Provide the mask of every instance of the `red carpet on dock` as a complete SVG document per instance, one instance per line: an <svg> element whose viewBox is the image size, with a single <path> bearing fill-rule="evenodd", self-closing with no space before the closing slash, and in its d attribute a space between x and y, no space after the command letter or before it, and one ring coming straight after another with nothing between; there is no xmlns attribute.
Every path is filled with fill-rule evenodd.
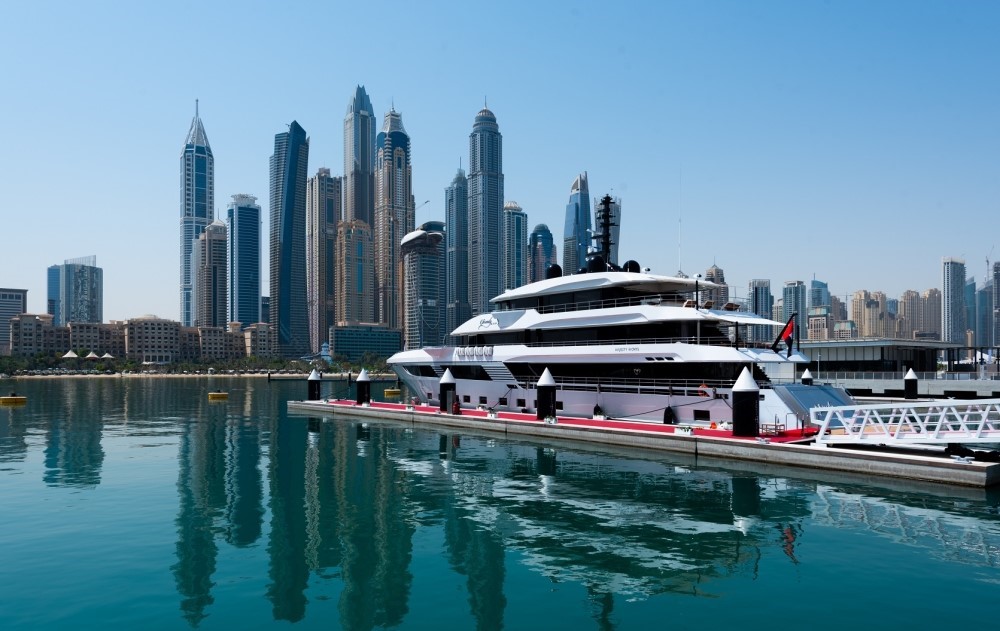
<svg viewBox="0 0 1000 631"><path fill-rule="evenodd" d="M602 420L568 417L557 417L557 425L646 432L660 434L674 434L678 428L686 426L610 419ZM814 436L818 431L813 428L781 430L775 433L761 434L760 438L765 438L774 443L780 443L800 441ZM757 440L758 437L735 437L731 430L714 429L695 426L692 430L692 435L697 436L743 440ZM532 414L503 411L498 411L496 420L501 421L545 424ZM371 401L369 409L382 409L396 411L407 411L408 405L400 403L380 402ZM436 406L414 405L412 412L430 417L437 416L441 410ZM461 416L486 420L488 415L487 410L462 408ZM345 408L356 407L357 403L352 400L332 399L318 402Z"/></svg>

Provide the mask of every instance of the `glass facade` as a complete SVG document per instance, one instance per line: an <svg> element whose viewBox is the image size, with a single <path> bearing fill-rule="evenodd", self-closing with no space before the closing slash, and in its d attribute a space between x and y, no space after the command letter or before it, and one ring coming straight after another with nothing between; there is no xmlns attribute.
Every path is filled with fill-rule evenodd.
<svg viewBox="0 0 1000 631"><path fill-rule="evenodd" d="M571 187L569 202L566 207L564 233L563 270L564 274L576 274L586 263L586 258L591 241L591 219L589 190L587 173L585 172L578 176Z"/></svg>
<svg viewBox="0 0 1000 631"><path fill-rule="evenodd" d="M459 168L449 187L445 189L446 233L446 269L445 273L446 293L446 322L445 327L448 334L471 317L471 307L469 301L469 207L468 182L464 171Z"/></svg>
<svg viewBox="0 0 1000 631"><path fill-rule="evenodd" d="M557 262L557 254L552 233L545 224L538 224L529 236L528 269L528 282L535 282L544 280L548 267Z"/></svg>
<svg viewBox="0 0 1000 631"><path fill-rule="evenodd" d="M294 120L287 131L276 135L274 153L270 161L270 320L273 338L272 349L277 356L288 358L300 358L310 353L307 305L305 253L306 191L309 142L305 130Z"/></svg>
<svg viewBox="0 0 1000 631"><path fill-rule="evenodd" d="M469 226L468 234L469 262L469 299L472 315L489 312L492 308L489 300L502 293L502 241L501 218L504 199L504 182L502 168L502 139L495 115L485 108L476 115L470 139L470 153L468 187L468 204Z"/></svg>
<svg viewBox="0 0 1000 631"><path fill-rule="evenodd" d="M504 290L516 288L527 283L527 254L528 238L527 228L528 216L516 202L511 201L504 204L503 221L503 284Z"/></svg>
<svg viewBox="0 0 1000 631"><path fill-rule="evenodd" d="M263 321L261 310L261 207L256 203L257 198L250 195L233 195L227 209L227 226L229 238L227 248L227 263L229 282L227 305L228 318L229 322L240 322L244 328Z"/></svg>
<svg viewBox="0 0 1000 631"><path fill-rule="evenodd" d="M214 219L214 157L199 115L196 101L196 112L191 124L180 159L180 319L182 326L192 326L195 318L194 280L192 264L192 253L196 240Z"/></svg>

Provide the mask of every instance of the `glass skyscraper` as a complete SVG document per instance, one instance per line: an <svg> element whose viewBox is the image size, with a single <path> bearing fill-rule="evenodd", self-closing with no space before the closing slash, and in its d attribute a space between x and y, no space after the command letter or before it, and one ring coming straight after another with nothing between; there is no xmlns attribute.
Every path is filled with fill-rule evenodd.
<svg viewBox="0 0 1000 631"><path fill-rule="evenodd" d="M557 253L552 233L546 224L537 224L529 236L528 243L528 282L536 282L544 279L549 266L557 262Z"/></svg>
<svg viewBox="0 0 1000 631"><path fill-rule="evenodd" d="M752 279L749 284L749 308L751 312L769 319L773 317L774 302L769 279ZM748 328L752 341L759 342L770 342L773 334L771 325L755 325Z"/></svg>
<svg viewBox="0 0 1000 631"><path fill-rule="evenodd" d="M965 259L945 257L942 261L941 335L942 341L964 344L966 327L965 316L965 296L966 274Z"/></svg>
<svg viewBox="0 0 1000 631"><path fill-rule="evenodd" d="M576 274L586 263L586 258L591 241L591 219L589 190L587 173L583 172L574 181L571 187L570 198L566 208L564 232L563 265L564 274Z"/></svg>
<svg viewBox="0 0 1000 631"><path fill-rule="evenodd" d="M198 103L196 100L196 111L186 138L180 159L180 321L183 326L193 326L195 317L195 306L193 288L192 250L195 242L204 230L214 220L214 158L198 110Z"/></svg>
<svg viewBox="0 0 1000 631"><path fill-rule="evenodd" d="M374 185L376 138L376 123L373 107L364 87L359 85L349 104L344 122L344 221L362 220L371 228L374 224L375 194Z"/></svg>
<svg viewBox="0 0 1000 631"><path fill-rule="evenodd" d="M270 160L270 321L273 338L272 349L279 357L298 358L307 355L310 351L307 305L305 253L306 189L309 142L305 130L294 120L289 126L289 131L276 134L274 153Z"/></svg>
<svg viewBox="0 0 1000 631"><path fill-rule="evenodd" d="M796 338L800 339L803 335L802 323L807 322L808 314L806 301L807 295L805 283L802 281L786 281L784 284L782 297L783 303L783 309L782 320L786 322L793 314L797 314L795 322L796 332Z"/></svg>
<svg viewBox="0 0 1000 631"><path fill-rule="evenodd" d="M504 290L516 288L526 284L528 255L526 250L528 238L527 227L528 217L521 207L514 201L504 203L502 224L503 234L503 286Z"/></svg>
<svg viewBox="0 0 1000 631"><path fill-rule="evenodd" d="M229 284L228 293L228 318L230 322L238 321L245 327L264 321L261 314L261 207L256 203L257 198L250 195L238 194L233 196L227 208L227 220L228 240L227 253Z"/></svg>
<svg viewBox="0 0 1000 631"><path fill-rule="evenodd" d="M810 281L809 296L809 307L829 306L831 303L831 297L827 283L814 279Z"/></svg>
<svg viewBox="0 0 1000 631"><path fill-rule="evenodd" d="M103 323L103 270L96 266L96 255L66 260L62 265L51 266L48 270L47 278L48 282L47 292L49 303L55 309L51 312L54 326L67 326L70 322L91 323Z"/></svg>
<svg viewBox="0 0 1000 631"><path fill-rule="evenodd" d="M502 139L495 115L485 107L476 114L470 140L470 156L468 186L468 199L469 227L468 236L469 258L469 300L473 316L491 311L490 299L502 293L502 245L501 218L504 199L504 182L502 168Z"/></svg>
<svg viewBox="0 0 1000 631"><path fill-rule="evenodd" d="M401 239L415 229L415 206L412 191L412 179L410 139L402 123L401 115L393 109L385 115L383 127L376 137L375 204L374 246L375 245L376 304L377 321L395 329L403 328L403 263L399 248Z"/></svg>
<svg viewBox="0 0 1000 631"><path fill-rule="evenodd" d="M468 182L464 171L459 168L449 187L445 191L446 231L445 235L446 247L446 272L445 276L446 288L446 333L448 334L471 317L471 307L469 301L469 211Z"/></svg>

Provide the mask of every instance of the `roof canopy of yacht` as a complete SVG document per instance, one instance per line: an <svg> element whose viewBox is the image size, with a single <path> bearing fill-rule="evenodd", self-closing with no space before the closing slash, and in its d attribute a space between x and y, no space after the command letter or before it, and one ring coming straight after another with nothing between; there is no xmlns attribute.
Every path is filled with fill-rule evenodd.
<svg viewBox="0 0 1000 631"><path fill-rule="evenodd" d="M564 276L540 281L509 290L492 299L491 303L496 303L535 296L543 296L615 287L623 287L627 290L650 294L695 292L697 284L698 291L718 288L717 284L698 279L654 275L646 273L614 272L597 272Z"/></svg>

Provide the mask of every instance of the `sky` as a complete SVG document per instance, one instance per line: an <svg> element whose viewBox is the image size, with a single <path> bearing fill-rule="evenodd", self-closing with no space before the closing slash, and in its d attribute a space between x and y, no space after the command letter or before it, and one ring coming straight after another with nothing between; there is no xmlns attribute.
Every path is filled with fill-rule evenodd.
<svg viewBox="0 0 1000 631"><path fill-rule="evenodd" d="M45 312L46 267L92 254L104 271L104 317L109 321L150 313L177 320L179 284L180 155L197 100L215 159L215 207L221 217L233 193L252 193L268 211L268 162L276 135L296 119L310 135L309 174L324 166L343 174L343 119L356 85L365 85L379 119L394 105L412 139L414 193L418 222L444 218L444 190L468 155L468 138L475 115L485 102L496 115L503 138L504 198L525 208L531 225L547 223L560 246L570 186L579 172L588 171L592 198L609 192L622 201L620 256L664 274L703 272L714 263L723 268L734 295L744 297L749 279L767 277L778 295L784 281L818 278L840 297L863 288L897 297L905 290L941 287L941 257L965 257L969 275L982 282L987 260L1000 259L1000 30L1000 3L989 1L761 1L477 2L64 2L6 2L0 26L0 121L5 148L0 154L0 287L27 288L29 312Z"/></svg>

